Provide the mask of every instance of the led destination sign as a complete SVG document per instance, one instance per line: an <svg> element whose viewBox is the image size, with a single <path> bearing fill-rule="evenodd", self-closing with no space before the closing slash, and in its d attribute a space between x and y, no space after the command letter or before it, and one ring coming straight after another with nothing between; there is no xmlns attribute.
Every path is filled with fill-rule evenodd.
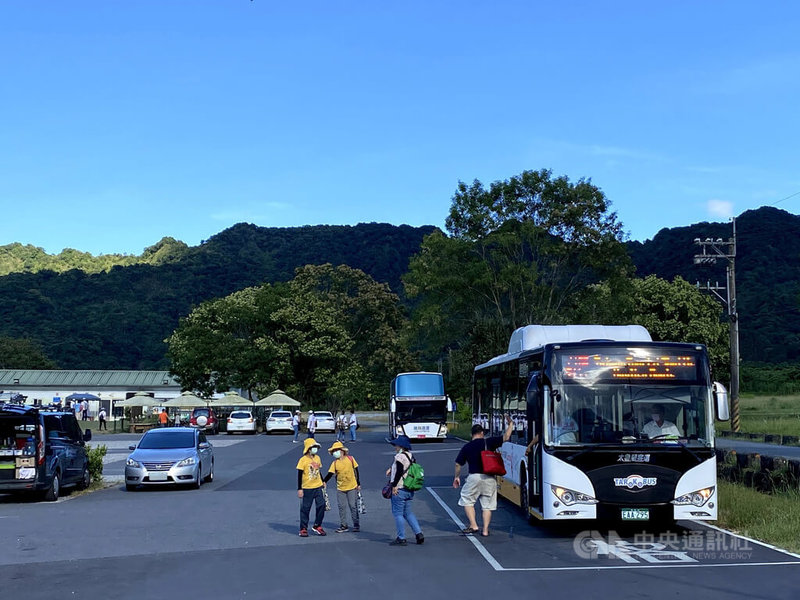
<svg viewBox="0 0 800 600"><path fill-rule="evenodd" d="M564 378L578 381L617 380L665 381L695 381L697 377L697 361L695 356L662 354L658 353L638 353L586 353L561 355L561 363Z"/></svg>

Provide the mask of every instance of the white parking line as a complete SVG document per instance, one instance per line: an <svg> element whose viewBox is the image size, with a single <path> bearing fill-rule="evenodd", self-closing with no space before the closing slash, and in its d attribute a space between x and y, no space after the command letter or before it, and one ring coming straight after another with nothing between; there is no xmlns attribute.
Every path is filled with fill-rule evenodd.
<svg viewBox="0 0 800 600"><path fill-rule="evenodd" d="M792 561L759 562L719 563L677 563L609 565L605 566L597 564L589 566L539 567L503 567L474 535L465 535L494 570L499 571L564 571L642 569L677 568L713 568L757 566L800 565L800 560ZM705 523L699 522L701 524L729 535L740 538L783 553L796 558L800 558L800 556L787 551ZM464 524L434 490L431 486L425 488L447 513L460 530L465 528Z"/></svg>

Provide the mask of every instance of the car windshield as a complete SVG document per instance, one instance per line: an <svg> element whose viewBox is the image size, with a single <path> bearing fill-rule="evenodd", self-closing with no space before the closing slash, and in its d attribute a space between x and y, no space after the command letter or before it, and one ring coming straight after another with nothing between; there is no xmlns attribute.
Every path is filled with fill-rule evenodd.
<svg viewBox="0 0 800 600"><path fill-rule="evenodd" d="M193 448L195 444L195 435L194 431L152 431L146 433L143 437L138 446L139 449L166 449Z"/></svg>
<svg viewBox="0 0 800 600"><path fill-rule="evenodd" d="M248 412L238 411L240 412L233 412L230 416L231 418L246 419L252 418L252 415Z"/></svg>
<svg viewBox="0 0 800 600"><path fill-rule="evenodd" d="M274 412L270 414L271 419L272 418L289 418L291 417L291 413L287 412Z"/></svg>

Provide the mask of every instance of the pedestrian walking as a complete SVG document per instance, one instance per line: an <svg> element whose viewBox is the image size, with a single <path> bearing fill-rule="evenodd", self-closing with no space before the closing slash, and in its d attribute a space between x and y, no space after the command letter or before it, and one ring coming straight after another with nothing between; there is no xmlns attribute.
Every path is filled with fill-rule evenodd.
<svg viewBox="0 0 800 600"><path fill-rule="evenodd" d="M455 460L455 474L453 487L457 488L461 485L460 476L462 467L467 463L469 467L469 474L462 488L458 504L463 507L468 521L468 526L461 532L467 534L474 534L480 530L476 521L475 502L480 500L482 511L482 525L481 536L488 536L492 512L497 508L497 482L495 476L484 474L481 453L485 450L493 451L510 439L514 426L511 416L506 415L506 428L502 436L485 437L485 428L479 424L473 425L471 431L472 439L462 447Z"/></svg>
<svg viewBox="0 0 800 600"><path fill-rule="evenodd" d="M81 403L81 420L85 421L88 420L88 408L89 408L87 400L82 400Z"/></svg>
<svg viewBox="0 0 800 600"><path fill-rule="evenodd" d="M315 415L313 410L309 412L307 427L307 438L313 438L316 431L317 425L317 419Z"/></svg>
<svg viewBox="0 0 800 600"><path fill-rule="evenodd" d="M351 408L350 411L349 421L348 422L350 434L350 441L355 443L356 439L356 431L358 427L358 421L355 413L353 408Z"/></svg>
<svg viewBox="0 0 800 600"><path fill-rule="evenodd" d="M361 488L357 461L350 455L349 450L341 441L335 441L328 451L334 459L323 481L325 484L335 475L337 487L337 499L340 521L340 525L336 532L340 533L349 531L347 515L348 508L351 516L352 526L352 532L360 532L359 512L357 505L358 494Z"/></svg>
<svg viewBox="0 0 800 600"><path fill-rule="evenodd" d="M410 439L406 435L402 435L393 440L387 438L386 441L393 445L395 450L394 460L390 468L386 472L392 488L391 505L392 514L394 518L396 527L396 538L389 544L395 546L406 546L405 527L406 523L410 526L418 544L424 544L424 535L412 507L414 492L404 488L404 478L410 466L414 460L412 452Z"/></svg>
<svg viewBox="0 0 800 600"><path fill-rule="evenodd" d="M293 443L296 443L300 440L298 440L300 429L300 410L295 410L292 420L292 425L294 433Z"/></svg>
<svg viewBox="0 0 800 600"><path fill-rule="evenodd" d="M337 434L337 441L344 441L346 432L348 429L348 419L346 414L343 412L338 415L336 424Z"/></svg>
<svg viewBox="0 0 800 600"><path fill-rule="evenodd" d="M166 408L162 408L162 412L158 415L159 425L161 427L166 427L168 426L168 422L169 420L167 410Z"/></svg>
<svg viewBox="0 0 800 600"><path fill-rule="evenodd" d="M321 476L322 463L318 453L320 446L313 438L309 437L304 442L304 453L297 463L297 496L301 499L300 510L300 537L308 537L308 526L311 507L314 503L316 508L314 522L311 529L316 534L322 536L327 535L322 526L325 513L325 499L322 491L325 486Z"/></svg>
<svg viewBox="0 0 800 600"><path fill-rule="evenodd" d="M103 430L104 428L107 432L106 413L105 408L101 406L100 410L98 414L99 425L98 430Z"/></svg>

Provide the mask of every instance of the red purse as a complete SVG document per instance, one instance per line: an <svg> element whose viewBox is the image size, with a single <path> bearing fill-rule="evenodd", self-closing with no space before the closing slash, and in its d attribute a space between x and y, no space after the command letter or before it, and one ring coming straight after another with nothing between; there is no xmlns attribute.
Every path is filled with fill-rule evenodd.
<svg viewBox="0 0 800 600"><path fill-rule="evenodd" d="M502 476L506 474L506 470L503 461L502 456L499 452L493 451L489 451L488 447L483 451L481 451L481 458L483 473L487 475L498 475Z"/></svg>

